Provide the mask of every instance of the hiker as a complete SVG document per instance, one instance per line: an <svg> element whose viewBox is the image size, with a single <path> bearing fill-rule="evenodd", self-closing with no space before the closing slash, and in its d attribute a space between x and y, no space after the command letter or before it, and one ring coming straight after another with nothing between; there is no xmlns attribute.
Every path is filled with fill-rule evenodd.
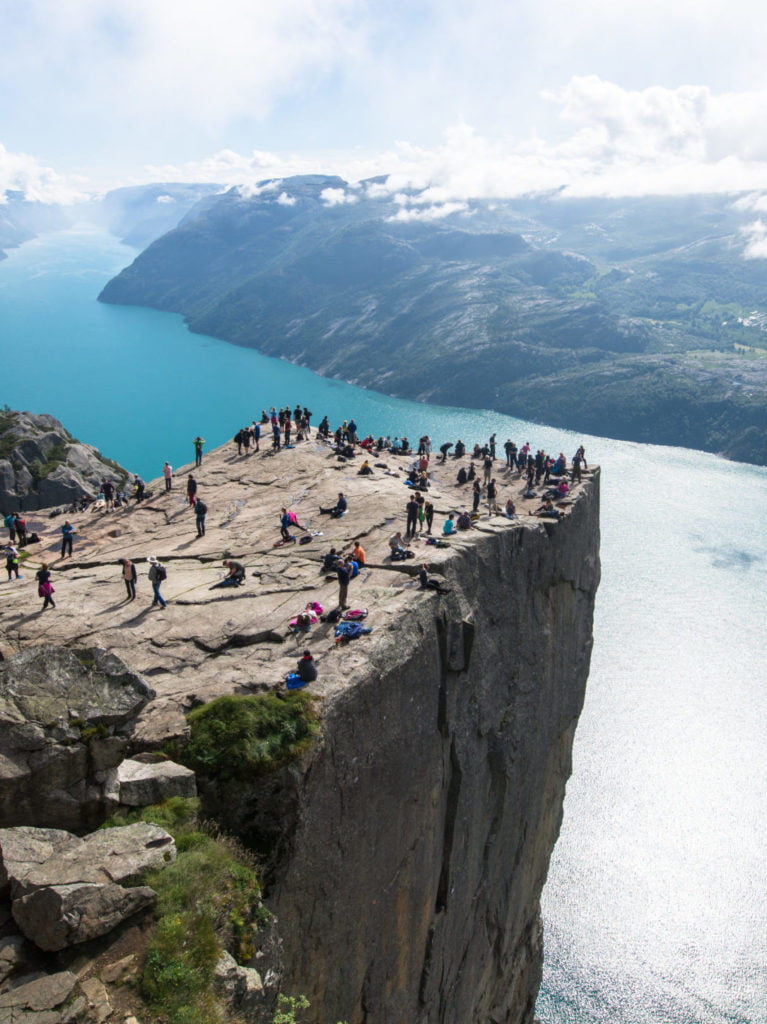
<svg viewBox="0 0 767 1024"><path fill-rule="evenodd" d="M68 519L66 520L61 528L62 535L61 558L66 557L67 551L71 558L72 554L73 536L75 532L74 528Z"/></svg>
<svg viewBox="0 0 767 1024"><path fill-rule="evenodd" d="M134 487L134 495L137 503L143 500L145 496L145 482L136 474L133 481Z"/></svg>
<svg viewBox="0 0 767 1024"><path fill-rule="evenodd" d="M152 607L159 605L164 609L166 606L166 602L160 591L160 587L167 577L167 572L165 568L154 555L148 557L147 561L151 564L148 575L153 589L153 598Z"/></svg>
<svg viewBox="0 0 767 1024"><path fill-rule="evenodd" d="M562 514L559 510L554 507L552 500L549 497L542 506L535 510L534 515L542 517L557 519L561 518Z"/></svg>
<svg viewBox="0 0 767 1024"><path fill-rule="evenodd" d="M442 531L444 536L449 536L454 533L456 529L455 522L455 513L451 512L443 525L443 529Z"/></svg>
<svg viewBox="0 0 767 1024"><path fill-rule="evenodd" d="M240 562L226 558L222 563L228 570L228 574L221 583L220 586L239 586L243 584L245 580L245 568Z"/></svg>
<svg viewBox="0 0 767 1024"><path fill-rule="evenodd" d="M424 590L431 589L441 594L449 593L449 588L444 588L441 584L434 580L430 579L428 571L430 566L426 563L422 563L419 573L420 588Z"/></svg>
<svg viewBox="0 0 767 1024"><path fill-rule="evenodd" d="M510 519L515 518L516 514L516 508L513 500L510 496L507 500L505 508L505 513L506 517Z"/></svg>
<svg viewBox="0 0 767 1024"><path fill-rule="evenodd" d="M401 532L398 531L390 536L388 543L390 548L391 558L394 560L400 560L404 559L407 546Z"/></svg>
<svg viewBox="0 0 767 1024"><path fill-rule="evenodd" d="M366 553L362 547L359 539L354 539L354 546L349 556L352 559L357 562L360 567L364 567L366 560Z"/></svg>
<svg viewBox="0 0 767 1024"><path fill-rule="evenodd" d="M450 450L453 446L453 442L448 442L441 445L439 450L442 456L441 462L443 463L446 462L447 457Z"/></svg>
<svg viewBox="0 0 767 1024"><path fill-rule="evenodd" d="M573 457L572 460L572 467L571 476L573 483L580 483L582 479L581 467L583 459L580 454L580 448Z"/></svg>
<svg viewBox="0 0 767 1024"><path fill-rule="evenodd" d="M104 479L102 482L101 490L104 496L106 510L110 511L114 509L115 505L115 488L113 483L108 479Z"/></svg>
<svg viewBox="0 0 767 1024"><path fill-rule="evenodd" d="M406 515L407 517L405 538L409 539L415 536L417 527L419 505L414 494L406 504Z"/></svg>
<svg viewBox="0 0 767 1024"><path fill-rule="evenodd" d="M195 504L195 514L197 534L197 538L205 536L205 525L207 510L208 512L207 506L200 497L197 497Z"/></svg>
<svg viewBox="0 0 767 1024"><path fill-rule="evenodd" d="M19 574L19 556L18 551L14 544L9 542L6 548L6 566L9 582L13 578L14 574L16 579L21 578Z"/></svg>
<svg viewBox="0 0 767 1024"><path fill-rule="evenodd" d="M302 657L298 661L296 671L286 674L285 681L288 689L299 689L307 684L316 680L318 676L317 668L310 651L305 650Z"/></svg>
<svg viewBox="0 0 767 1024"><path fill-rule="evenodd" d="M195 466L198 467L202 464L202 455L203 445L206 443L204 439L198 436L194 439L193 443L195 451Z"/></svg>
<svg viewBox="0 0 767 1024"><path fill-rule="evenodd" d="M36 574L36 578L38 582L38 596L43 597L44 601L41 611L45 611L48 607L55 608L56 606L52 596L55 590L51 582L51 573L47 563L42 563L41 567Z"/></svg>
<svg viewBox="0 0 767 1024"><path fill-rule="evenodd" d="M423 515L427 527L426 534L431 536L434 516L434 504L430 501L425 501L423 508Z"/></svg>
<svg viewBox="0 0 767 1024"><path fill-rule="evenodd" d="M472 511L475 512L478 510L479 503L481 498L482 490L479 480L475 479L473 485L473 507Z"/></svg>
<svg viewBox="0 0 767 1024"><path fill-rule="evenodd" d="M459 439L456 443L455 447L454 456L457 459L462 458L465 453L465 445L463 441Z"/></svg>
<svg viewBox="0 0 767 1024"><path fill-rule="evenodd" d="M496 504L497 492L495 479L493 478L488 482L487 489L487 495L488 510L491 514L496 508Z"/></svg>
<svg viewBox="0 0 767 1024"><path fill-rule="evenodd" d="M165 488L166 492L171 491L172 485L173 470L170 464L166 461L163 467L163 475L165 482Z"/></svg>
<svg viewBox="0 0 767 1024"><path fill-rule="evenodd" d="M358 471L358 475L373 475L373 471L369 463L366 459Z"/></svg>
<svg viewBox="0 0 767 1024"><path fill-rule="evenodd" d="M16 539L15 522L15 515L12 513L7 513L4 518L4 525L9 531L9 540L12 545Z"/></svg>
<svg viewBox="0 0 767 1024"><path fill-rule="evenodd" d="M281 509L280 529L282 540L287 543L290 542L295 542L296 538L290 534L290 529L291 521L290 514L285 507Z"/></svg>
<svg viewBox="0 0 767 1024"><path fill-rule="evenodd" d="M342 610L348 608L347 599L349 583L352 577L352 568L349 560L344 559L336 565L336 571L339 587L338 605Z"/></svg>
<svg viewBox="0 0 767 1024"><path fill-rule="evenodd" d="M348 506L347 500L342 492L339 492L336 504L330 508L320 508L319 510L320 514L327 514L334 518L339 518L346 513Z"/></svg>
<svg viewBox="0 0 767 1024"><path fill-rule="evenodd" d="M323 557L321 567L321 571L328 572L335 571L336 565L340 557L337 551L333 546Z"/></svg>
<svg viewBox="0 0 767 1024"><path fill-rule="evenodd" d="M260 444L261 428L260 423L254 420L252 424L252 434L254 445L254 449L256 452L260 451Z"/></svg>
<svg viewBox="0 0 767 1024"><path fill-rule="evenodd" d="M135 564L130 560L126 558L120 558L118 561L121 566L121 576L125 584L127 595L127 600L130 601L134 600L136 596L136 590L137 572Z"/></svg>
<svg viewBox="0 0 767 1024"><path fill-rule="evenodd" d="M456 485L463 485L467 483L468 479L467 470L463 467L461 467L458 472L456 480Z"/></svg>
<svg viewBox="0 0 767 1024"><path fill-rule="evenodd" d="M16 512L14 517L14 521L18 547L25 547L27 542L26 533L26 520L20 512Z"/></svg>
<svg viewBox="0 0 767 1024"><path fill-rule="evenodd" d="M194 507L196 500L197 482L193 475L190 472L187 479L186 490L188 503L190 507Z"/></svg>

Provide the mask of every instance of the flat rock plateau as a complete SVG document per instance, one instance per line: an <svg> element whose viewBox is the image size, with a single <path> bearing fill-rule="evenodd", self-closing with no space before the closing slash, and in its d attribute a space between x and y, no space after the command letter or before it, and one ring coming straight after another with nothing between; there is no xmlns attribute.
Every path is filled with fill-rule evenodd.
<svg viewBox="0 0 767 1024"><path fill-rule="evenodd" d="M482 518L472 530L455 534L447 550L415 540L416 559L391 564L388 539L395 530L405 531L405 506L412 491L403 484L413 457L388 454L370 459L373 476L358 476L362 456L343 462L313 433L310 439L274 454L270 448L240 456L232 445L205 454L201 468L190 464L176 471L172 490L166 493L162 478L149 483L150 499L110 512L87 511L68 515L76 530L73 558L59 558L62 515L51 519L46 511L28 514L27 531L39 533L41 543L29 546L19 581L0 581L0 653L5 657L27 646L42 644L101 646L115 653L150 682L157 695L139 720L135 735L138 746L152 747L184 732L184 712L223 693L254 693L279 683L308 644L320 670L311 692L326 698L345 688L364 665L372 641L397 629L412 600L423 599L416 574L423 560L439 575L456 551L473 544L478 535L523 529L543 532L553 526L531 515L542 499L522 499L522 482L496 459L499 504L513 495L519 518L489 517L484 502ZM356 537L361 538L368 564L349 587L350 606L368 608L373 635L364 642L337 647L332 624L319 624L300 647L289 634L288 621L313 599L329 610L337 605L338 583L320 570L321 556L332 547L348 553ZM426 496L435 505L434 536L439 536L448 512L471 507L471 485L455 485L457 469L471 460L431 455L431 487ZM281 507L291 508L308 531L322 531L308 543L277 546ZM205 537L197 538L195 517L185 497L188 473L198 481L198 494L208 506ZM34 575L44 561L51 568L57 608L42 613ZM159 558L168 574L161 588L168 608L151 608L152 590L147 577L149 555ZM246 584L238 588L211 589L227 574L221 560L231 556L246 567ZM139 574L136 601L127 602L118 558L131 558ZM348 497L349 511L338 520L319 513L319 508L333 505L340 490ZM593 468L571 494L576 504L593 477Z"/></svg>

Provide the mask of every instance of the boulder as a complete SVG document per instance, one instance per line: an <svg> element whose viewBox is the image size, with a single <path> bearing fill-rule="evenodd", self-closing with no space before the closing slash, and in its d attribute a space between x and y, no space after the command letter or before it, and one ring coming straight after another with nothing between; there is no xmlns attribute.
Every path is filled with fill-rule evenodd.
<svg viewBox="0 0 767 1024"><path fill-rule="evenodd" d="M123 759L137 715L154 696L154 691L117 657L100 648L77 650L45 646L29 648L0 663L0 828L22 825L85 831L98 825L115 808L116 798L110 773Z"/></svg>
<svg viewBox="0 0 767 1024"><path fill-rule="evenodd" d="M159 803L171 797L194 798L197 794L195 772L171 761L164 761L153 763L144 763L138 760L128 759L120 764L117 770L120 803L127 806L141 807Z"/></svg>
<svg viewBox="0 0 767 1024"><path fill-rule="evenodd" d="M0 1020L14 1020L26 1011L39 1011L54 1010L69 998L77 984L77 977L67 970L53 974L44 976L13 988L0 995Z"/></svg>
<svg viewBox="0 0 767 1024"><path fill-rule="evenodd" d="M18 884L37 866L43 864L57 853L67 848L82 845L82 840L64 830L20 826L15 828L0 829L0 893L4 890L11 879Z"/></svg>
<svg viewBox="0 0 767 1024"><path fill-rule="evenodd" d="M129 825L97 831L68 847L62 848L45 861L32 866L19 877L11 876L12 892L15 901L39 889L83 883L111 883L123 884L138 879L145 871L162 867L176 858L176 848L172 836L157 825L140 822Z"/></svg>
<svg viewBox="0 0 767 1024"><path fill-rule="evenodd" d="M56 885L38 889L13 902L13 916L22 933L43 951L56 951L106 934L123 921L152 904L156 896L154 890L145 886L126 888L114 883L98 884L77 883L68 885Z"/></svg>

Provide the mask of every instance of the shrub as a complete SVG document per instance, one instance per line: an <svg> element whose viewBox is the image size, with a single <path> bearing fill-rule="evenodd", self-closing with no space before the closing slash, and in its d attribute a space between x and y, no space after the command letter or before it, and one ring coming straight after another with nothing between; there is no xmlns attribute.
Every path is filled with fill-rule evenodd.
<svg viewBox="0 0 767 1024"><path fill-rule="evenodd" d="M306 694L297 693L285 695L265 694L245 697L223 696L191 712L187 719L191 732L190 740L184 754L184 760L190 767L204 775L219 780L235 780L270 771L296 756L307 747L318 727L311 700Z"/></svg>

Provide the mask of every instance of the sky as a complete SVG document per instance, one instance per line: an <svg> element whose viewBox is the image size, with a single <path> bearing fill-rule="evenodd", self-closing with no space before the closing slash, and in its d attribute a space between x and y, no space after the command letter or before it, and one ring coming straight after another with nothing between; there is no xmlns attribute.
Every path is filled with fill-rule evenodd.
<svg viewBox="0 0 767 1024"><path fill-rule="evenodd" d="M557 188L575 195L625 195L716 191L754 193L756 203L767 185L767 13L755 0L455 0L215 0L0 0L0 189L21 188L32 198L64 201L119 185L155 181L210 181L237 185L298 173L336 173L350 181L390 173L393 187L430 185L445 199L515 195Z"/></svg>

